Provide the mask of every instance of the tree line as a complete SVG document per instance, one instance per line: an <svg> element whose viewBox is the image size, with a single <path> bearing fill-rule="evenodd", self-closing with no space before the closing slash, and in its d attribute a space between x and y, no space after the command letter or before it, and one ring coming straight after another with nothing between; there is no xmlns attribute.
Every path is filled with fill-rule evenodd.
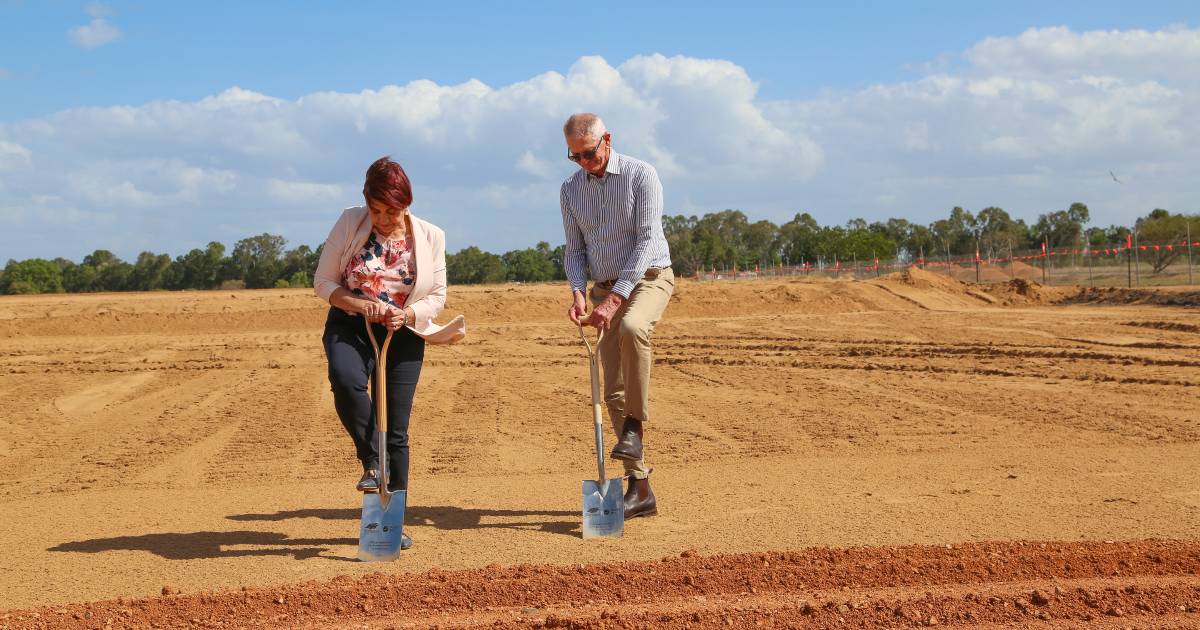
<svg viewBox="0 0 1200 630"><path fill-rule="evenodd" d="M900 262L974 255L977 249L984 258L1000 258L1022 250L1039 249L1044 241L1050 248L1077 248L1123 243L1131 229L1123 226L1086 227L1091 217L1085 203L1072 203L1068 208L1041 214L1032 226L995 206L974 213L955 206L947 217L923 226L898 217L871 223L855 218L842 225L820 225L809 213L799 213L782 226L763 219L752 223L742 211L729 209L700 216L664 216L663 225L676 275L689 276L701 269L831 263L835 261L888 259ZM288 250L285 237L265 233L237 241L230 252L218 241L176 257L144 251L130 264L107 250L96 250L78 263L62 258L9 260L0 274L0 294L303 287L311 287L322 247L303 245ZM552 281L565 279L564 260L565 246L540 242L534 247L494 255L472 245L447 256L448 280L451 284ZM1200 214L1187 215L1156 209L1137 220L1133 228L1144 243L1178 243L1190 233L1193 239L1200 238ZM1155 253L1155 269L1165 268L1180 251L1164 249Z"/></svg>

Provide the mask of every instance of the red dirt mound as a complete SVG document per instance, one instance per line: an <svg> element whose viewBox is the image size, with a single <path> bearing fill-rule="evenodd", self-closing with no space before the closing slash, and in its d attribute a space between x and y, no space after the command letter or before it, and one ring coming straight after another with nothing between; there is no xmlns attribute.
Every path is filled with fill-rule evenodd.
<svg viewBox="0 0 1200 630"><path fill-rule="evenodd" d="M925 289L932 289L950 293L965 294L968 287L966 283L951 278L918 268L911 267L902 271L884 276L879 280L896 282L916 288Z"/></svg>
<svg viewBox="0 0 1200 630"><path fill-rule="evenodd" d="M1200 621L1200 541L1150 541L1122 542L1016 542L929 546L830 548L701 557L692 550L663 560L566 567L523 565L451 572L434 570L420 574L368 576L236 592L179 595L168 585L162 597L100 602L9 613L1 618L0 628L94 628L98 627L415 628L642 628L815 627L865 628L949 625L953 627L1028 627L1053 621L1083 623L1090 627L1110 627L1110 621L1137 627L1195 627Z"/></svg>
<svg viewBox="0 0 1200 630"><path fill-rule="evenodd" d="M998 303L1005 305L1041 305L1055 303L1064 297L1064 289L1059 288L1047 287L1035 281L1027 280L1023 278L1017 278L1003 282L979 286L978 289L984 291L996 299Z"/></svg>

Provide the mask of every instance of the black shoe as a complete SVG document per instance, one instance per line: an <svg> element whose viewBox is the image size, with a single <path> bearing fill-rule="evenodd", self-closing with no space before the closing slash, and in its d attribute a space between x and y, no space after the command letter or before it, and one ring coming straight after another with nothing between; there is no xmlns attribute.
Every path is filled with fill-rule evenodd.
<svg viewBox="0 0 1200 630"><path fill-rule="evenodd" d="M378 480L374 469L367 469L363 474L356 486L356 489L361 492L368 493L374 493L378 492L379 488Z"/></svg>
<svg viewBox="0 0 1200 630"><path fill-rule="evenodd" d="M619 440L610 453L610 457L614 459L634 462L642 460L643 455L642 437L643 431L641 421L626 416Z"/></svg>
<svg viewBox="0 0 1200 630"><path fill-rule="evenodd" d="M401 550L406 550L410 549L413 545L413 539L407 534L401 533Z"/></svg>
<svg viewBox="0 0 1200 630"><path fill-rule="evenodd" d="M653 516L657 514L656 498L649 486L647 481L647 486L648 490L647 495L644 499L639 500L637 489L637 480L631 477L629 479L629 486L623 498L624 512L624 519L627 520L634 518L645 516Z"/></svg>

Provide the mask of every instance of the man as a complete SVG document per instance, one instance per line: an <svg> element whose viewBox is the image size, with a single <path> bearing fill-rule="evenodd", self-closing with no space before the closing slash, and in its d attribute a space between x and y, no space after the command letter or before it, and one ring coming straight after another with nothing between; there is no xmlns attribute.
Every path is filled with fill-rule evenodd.
<svg viewBox="0 0 1200 630"><path fill-rule="evenodd" d="M590 113L572 114L563 127L569 158L581 167L561 185L560 199L566 242L565 268L574 298L567 314L573 323L594 326L606 332L599 345L603 374L604 397L618 441L609 456L622 461L630 483L624 497L625 519L658 514L656 500L649 483L643 451L644 426L649 423L648 395L651 360L650 336L675 289L670 257L662 226L663 192L655 169L647 163L612 151L611 137L600 117ZM589 270L594 282L590 294L594 308L589 316L584 293Z"/></svg>

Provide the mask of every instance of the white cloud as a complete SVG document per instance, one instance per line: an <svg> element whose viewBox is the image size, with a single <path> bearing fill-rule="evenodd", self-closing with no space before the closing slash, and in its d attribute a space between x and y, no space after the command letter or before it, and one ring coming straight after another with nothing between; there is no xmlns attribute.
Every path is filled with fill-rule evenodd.
<svg viewBox="0 0 1200 630"><path fill-rule="evenodd" d="M605 118L617 150L651 162L663 178L668 212L694 214L738 207L753 217L783 222L799 211L810 211L823 222L902 216L925 223L956 205L974 209L997 204L1026 219L1080 200L1089 203L1096 221L1126 223L1155 206L1194 211L1194 164L1200 161L1200 125L1192 114L1200 105L1195 30L1074 33L1065 29L1039 29L1008 38L989 38L962 52L960 64L939 60L920 78L850 90L827 90L805 100L765 102L747 71L730 61L646 55L614 65L599 57L581 57L565 73L547 72L510 85L492 86L473 80L450 86L423 80L348 93L317 92L289 101L236 86L196 102L158 101L139 105L79 108L0 126L0 208L35 208L34 196L61 196L56 206L122 218L64 234L75 258L96 248L151 245L174 255L212 240L226 241L276 229L293 243L319 244L341 207L359 204L363 172L373 159L389 153L403 164L414 182L415 211L447 228L452 251L472 243L496 252L561 239L557 183L577 168L566 160L560 124L571 111L594 110ZM40 212L29 211L22 235L11 229L13 212L0 215L0 250L27 257ZM1109 169L1122 174L1123 188L1106 179Z"/></svg>
<svg viewBox="0 0 1200 630"><path fill-rule="evenodd" d="M76 199L84 200L92 207L111 209L149 209L199 205L202 201L234 191L239 176L232 171L221 169L206 169L189 164L177 159L150 158L125 160L99 160L82 165L66 177L65 188Z"/></svg>
<svg viewBox="0 0 1200 630"><path fill-rule="evenodd" d="M12 77L12 73L6 68L0 67L0 80L8 79Z"/></svg>
<svg viewBox="0 0 1200 630"><path fill-rule="evenodd" d="M269 178L266 183L266 189L271 198L288 203L310 203L315 200L333 203L349 198L349 192L339 185L300 181L292 181Z"/></svg>
<svg viewBox="0 0 1200 630"><path fill-rule="evenodd" d="M83 48L94 48L108 44L120 38L122 34L120 30L101 17L92 18L89 24L72 28L68 32L69 41L75 46Z"/></svg>
<svg viewBox="0 0 1200 630"><path fill-rule="evenodd" d="M30 168L32 165L32 154L30 150L22 145L11 142L0 140L0 174L7 172L13 172Z"/></svg>
<svg viewBox="0 0 1200 630"><path fill-rule="evenodd" d="M103 18L111 16L114 13L110 6L105 3L99 2L90 2L85 6L85 11L90 17L97 18Z"/></svg>
<svg viewBox="0 0 1200 630"><path fill-rule="evenodd" d="M552 174L553 170L547 161L534 155L532 151L526 150L517 160L515 166L520 171L541 179L549 178Z"/></svg>
<svg viewBox="0 0 1200 630"><path fill-rule="evenodd" d="M1015 74L1027 76L1065 76L1094 75L1136 77L1167 77L1173 80L1200 80L1200 30L1177 27L1156 31L1133 30L1091 31L1077 34L1064 26L1046 28L1031 28L1016 37L989 37L969 49L964 56L978 73L1002 75Z"/></svg>

